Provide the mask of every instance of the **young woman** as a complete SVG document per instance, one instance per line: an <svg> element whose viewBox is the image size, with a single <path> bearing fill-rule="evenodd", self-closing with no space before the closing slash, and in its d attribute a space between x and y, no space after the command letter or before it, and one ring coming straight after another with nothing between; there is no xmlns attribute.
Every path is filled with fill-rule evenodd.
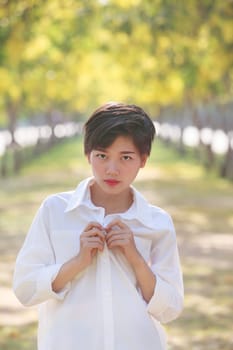
<svg viewBox="0 0 233 350"><path fill-rule="evenodd" d="M84 147L86 155L92 169L93 177L83 180L74 192L59 193L48 197L42 204L37 213L16 261L14 277L14 291L21 303L28 306L39 304L38 350L165 350L166 346L165 334L161 325L178 317L183 307L183 285L174 227L171 218L164 210L148 203L132 185L140 168L144 167L150 152L155 130L153 123L147 114L138 106L119 103L108 103L97 109L85 124Z"/></svg>

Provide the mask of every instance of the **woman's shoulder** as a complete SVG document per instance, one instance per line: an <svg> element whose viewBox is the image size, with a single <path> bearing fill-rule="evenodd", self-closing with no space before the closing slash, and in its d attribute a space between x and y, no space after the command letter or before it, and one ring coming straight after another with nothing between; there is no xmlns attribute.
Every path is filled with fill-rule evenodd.
<svg viewBox="0 0 233 350"><path fill-rule="evenodd" d="M65 192L60 192L48 195L43 201L42 204L43 207L47 207L47 208L59 206L65 207L64 206L68 205L69 202L74 192L75 191L63 191Z"/></svg>

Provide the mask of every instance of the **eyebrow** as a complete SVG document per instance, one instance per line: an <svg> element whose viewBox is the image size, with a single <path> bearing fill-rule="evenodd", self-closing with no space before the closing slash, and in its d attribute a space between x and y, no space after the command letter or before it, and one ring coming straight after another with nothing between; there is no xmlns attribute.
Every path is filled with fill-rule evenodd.
<svg viewBox="0 0 233 350"><path fill-rule="evenodd" d="M123 151L119 153L123 154L135 154L135 152L133 151Z"/></svg>
<svg viewBox="0 0 233 350"><path fill-rule="evenodd" d="M134 154L137 152L133 151L122 151L119 153L124 154ZM107 150L104 148L98 147L100 148L94 149L92 150L97 151L105 152L106 154Z"/></svg>

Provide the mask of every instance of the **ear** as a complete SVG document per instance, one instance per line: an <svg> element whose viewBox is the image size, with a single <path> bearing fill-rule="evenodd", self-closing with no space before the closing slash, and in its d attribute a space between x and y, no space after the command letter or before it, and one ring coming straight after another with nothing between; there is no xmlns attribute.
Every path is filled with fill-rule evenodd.
<svg viewBox="0 0 233 350"><path fill-rule="evenodd" d="M141 154L141 167L142 169L145 165L148 158L148 155L147 154L143 154L142 156Z"/></svg>

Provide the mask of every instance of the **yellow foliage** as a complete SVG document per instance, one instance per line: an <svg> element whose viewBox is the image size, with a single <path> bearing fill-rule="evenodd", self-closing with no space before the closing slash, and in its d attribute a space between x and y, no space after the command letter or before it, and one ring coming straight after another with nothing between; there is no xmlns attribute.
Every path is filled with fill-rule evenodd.
<svg viewBox="0 0 233 350"><path fill-rule="evenodd" d="M81 7L80 1L68 0L59 1L55 0L51 0L46 2L46 12L49 18L53 17L51 18L58 20L64 21L68 21L74 17L76 13L77 9Z"/></svg>
<svg viewBox="0 0 233 350"><path fill-rule="evenodd" d="M232 82L231 62L232 58L229 52L229 45L232 39L232 23L219 12L220 7L216 6L210 17L196 29L200 8L192 1L179 6L186 11L170 13L172 30L165 10L172 9L168 2L159 1L153 2L138 0L99 0L90 2L81 0L49 0L34 8L35 0L24 0L16 2L2 1L7 11L0 9L0 23L6 34L1 50L2 65L10 70L0 68L0 92L4 98L5 93L16 99L23 93L25 97L25 103L42 109L52 103L56 104L67 102L66 108L76 106L80 111L108 100L136 101L145 105L165 104L181 101L185 85L190 89L189 94L194 98L207 95L215 83L224 88L224 75ZM164 10L163 29L159 27L159 19Z"/></svg>
<svg viewBox="0 0 233 350"><path fill-rule="evenodd" d="M8 90L8 94L11 98L12 100L17 101L18 101L21 95L21 91L22 92L20 88L19 90L19 86L16 84L14 84L12 85L10 90Z"/></svg>
<svg viewBox="0 0 233 350"><path fill-rule="evenodd" d="M127 86L124 80L124 71L121 66L113 62L109 58L109 56L97 51L86 57L79 63L78 68L79 68L76 75L76 83L73 88L74 93L76 90L77 98L74 106L80 110L85 110L86 107L92 108L107 101L114 100L123 100L127 99L128 93Z"/></svg>
<svg viewBox="0 0 233 350"><path fill-rule="evenodd" d="M9 90L12 84L12 83L9 70L5 69L0 67L0 92L1 94L7 92L5 91Z"/></svg>
<svg viewBox="0 0 233 350"><path fill-rule="evenodd" d="M23 29L21 24L19 24L15 29L15 30L9 38L6 44L6 51L8 59L8 63L9 63L12 65L17 65L20 61L22 57L23 49L24 51L25 44L22 33Z"/></svg>
<svg viewBox="0 0 233 350"><path fill-rule="evenodd" d="M41 35L36 37L30 42L28 44L24 51L24 58L27 60L31 60L35 59L40 56L44 54L48 50L50 46L50 42L48 37L44 35Z"/></svg>
<svg viewBox="0 0 233 350"><path fill-rule="evenodd" d="M233 25L232 21L225 21L223 26L222 27L223 34L225 42L229 44L232 43L233 39L232 34Z"/></svg>
<svg viewBox="0 0 233 350"><path fill-rule="evenodd" d="M111 0L113 1L108 1L112 3L113 3L122 8L126 8L125 9L135 6L139 6L137 5L141 4L142 0ZM106 0L105 2L107 2Z"/></svg>
<svg viewBox="0 0 233 350"><path fill-rule="evenodd" d="M12 71L12 73L8 70L0 67L0 93L3 97L7 95L9 97L15 101L17 101L19 98L21 94L21 90L18 84L17 79L17 78Z"/></svg>
<svg viewBox="0 0 233 350"><path fill-rule="evenodd" d="M184 83L179 74L175 72L172 72L172 73L168 75L168 79L167 80L168 82L170 98L171 98L172 96L173 100L178 101L181 99L183 93L184 87Z"/></svg>
<svg viewBox="0 0 233 350"><path fill-rule="evenodd" d="M150 29L147 24L148 23L140 23L140 25L136 26L134 29L132 36L132 40L138 43L140 43L140 46L144 47L144 49L152 44L152 37Z"/></svg>
<svg viewBox="0 0 233 350"><path fill-rule="evenodd" d="M199 34L199 36L197 40L197 47L202 50L207 49L210 43L209 31L207 27L205 26L203 26L200 31Z"/></svg>
<svg viewBox="0 0 233 350"><path fill-rule="evenodd" d="M158 48L162 50L163 51L168 49L171 48L171 44L172 45L169 37L167 36L163 36L161 35L158 39Z"/></svg>

